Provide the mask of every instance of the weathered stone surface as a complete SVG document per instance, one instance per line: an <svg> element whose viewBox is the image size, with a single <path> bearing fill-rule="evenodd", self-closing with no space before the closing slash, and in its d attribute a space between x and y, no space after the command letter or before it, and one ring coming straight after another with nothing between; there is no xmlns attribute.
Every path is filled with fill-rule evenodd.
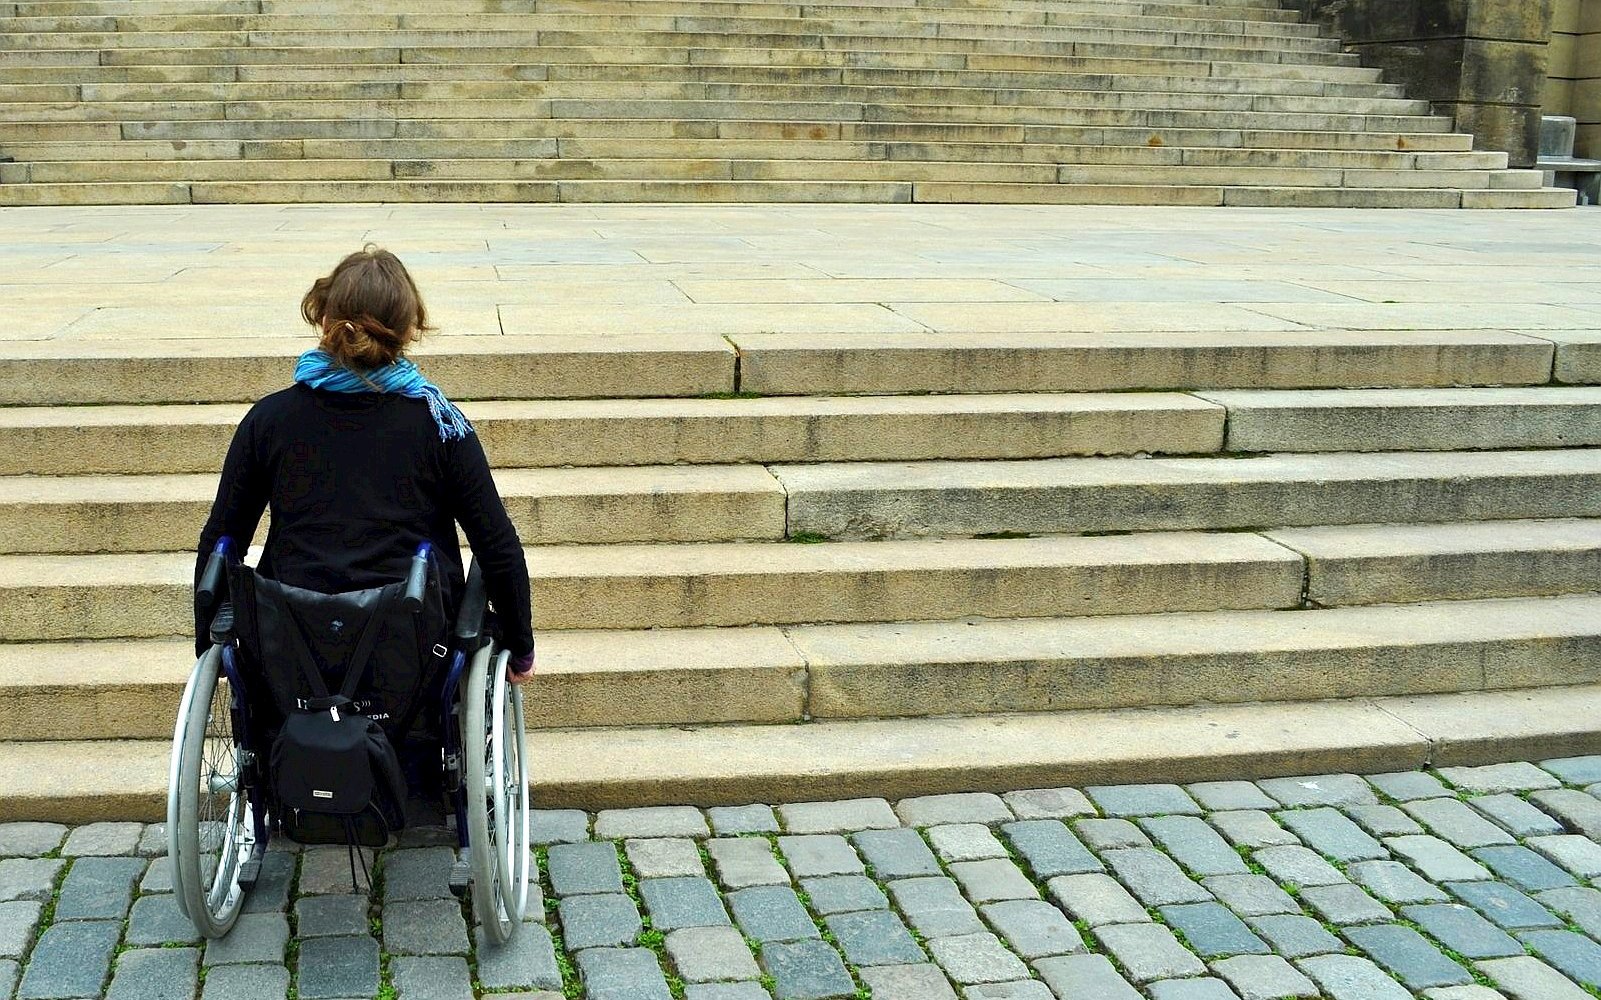
<svg viewBox="0 0 1601 1000"><path fill-rule="evenodd" d="M1497 882L1477 881L1445 884L1443 888L1479 912L1496 925L1508 930L1518 930L1560 926L1561 922L1550 912L1526 895L1511 887Z"/></svg>
<svg viewBox="0 0 1601 1000"><path fill-rule="evenodd" d="M35 931L39 923L43 904L33 901L16 901L0 904L0 957L17 958L27 953L29 945L33 942Z"/></svg>
<svg viewBox="0 0 1601 1000"><path fill-rule="evenodd" d="M1439 887L1417 875L1404 865L1391 861L1369 861L1349 865L1346 870L1348 875L1383 901L1394 904L1434 902L1444 902L1449 897Z"/></svg>
<svg viewBox="0 0 1601 1000"><path fill-rule="evenodd" d="M1561 822L1571 832L1587 836L1594 840L1601 839L1601 801L1586 793L1570 789L1552 789L1532 792L1528 798L1532 803Z"/></svg>
<svg viewBox="0 0 1601 1000"><path fill-rule="evenodd" d="M895 806L895 812L907 827L928 827L950 824L996 824L1009 821L1015 818L1012 812L998 795L990 793L961 793L901 799Z"/></svg>
<svg viewBox="0 0 1601 1000"><path fill-rule="evenodd" d="M503 945L493 945L485 937L481 928L474 928L479 981L489 990L503 990L517 988L560 989L562 981L550 932L539 924L528 921L512 940Z"/></svg>
<svg viewBox="0 0 1601 1000"><path fill-rule="evenodd" d="M474 995L467 963L464 958L449 956L398 956L391 961L391 973L398 996L421 1000L473 1000Z"/></svg>
<svg viewBox="0 0 1601 1000"><path fill-rule="evenodd" d="M1333 1000L1412 1000L1412 993L1368 959L1352 955L1330 954L1304 959L1298 963L1301 970L1313 979Z"/></svg>
<svg viewBox="0 0 1601 1000"><path fill-rule="evenodd" d="M666 935L665 946L680 976L690 982L703 982L719 980L753 980L759 978L760 972L743 936L732 927L701 927L676 930Z"/></svg>
<svg viewBox="0 0 1601 1000"><path fill-rule="evenodd" d="M1516 939L1498 928L1469 907L1461 904L1445 903L1404 907L1401 912L1406 919L1416 924L1447 948L1469 959L1481 959L1516 956L1524 953L1524 948Z"/></svg>
<svg viewBox="0 0 1601 1000"><path fill-rule="evenodd" d="M1387 907L1375 900L1358 886L1347 884L1308 887L1301 890L1300 899L1324 920L1336 924L1372 923L1389 919L1393 916Z"/></svg>
<svg viewBox="0 0 1601 1000"><path fill-rule="evenodd" d="M1243 921L1226 907L1218 903L1201 903L1164 907L1160 911L1165 922L1183 936L1185 943L1200 956L1207 959L1243 954L1268 954L1271 948L1248 928Z"/></svg>
<svg viewBox="0 0 1601 1000"><path fill-rule="evenodd" d="M1348 928L1344 933L1349 940L1375 961L1397 975L1405 984L1414 989L1451 985L1462 985L1472 981L1471 973L1446 956L1413 929L1397 925L1377 925Z"/></svg>
<svg viewBox="0 0 1601 1000"><path fill-rule="evenodd" d="M1267 810L1277 809L1277 801L1268 796L1253 782L1241 781L1219 781L1195 783L1185 786L1185 790L1207 811Z"/></svg>
<svg viewBox="0 0 1601 1000"><path fill-rule="evenodd" d="M1304 777L1263 779L1256 783L1267 794L1285 806L1296 807L1327 805L1333 806L1377 804L1378 800L1372 789L1363 779L1351 774L1332 774Z"/></svg>
<svg viewBox="0 0 1601 1000"><path fill-rule="evenodd" d="M1151 839L1132 822L1125 819L1110 818L1106 819L1084 819L1078 821L1072 826L1076 833L1089 848L1097 852L1120 849L1152 846Z"/></svg>
<svg viewBox="0 0 1601 1000"><path fill-rule="evenodd" d="M1406 804L1403 808L1436 835L1461 848L1466 849L1514 843L1514 838L1498 826L1488 821L1465 803L1455 799L1431 799Z"/></svg>
<svg viewBox="0 0 1601 1000"><path fill-rule="evenodd" d="M834 875L860 874L865 870L862 863L847 839L838 835L808 835L804 836L783 836L778 839L779 848L794 875L801 878Z"/></svg>
<svg viewBox="0 0 1601 1000"><path fill-rule="evenodd" d="M656 838L627 841L624 846L626 856L635 875L640 878L683 876L700 876L706 874L696 841L677 838Z"/></svg>
<svg viewBox="0 0 1601 1000"><path fill-rule="evenodd" d="M774 855L772 846L765 838L749 837L745 838L716 838L705 842L706 848L713 861L719 882L727 888L735 889L758 885L784 885L789 883L791 877Z"/></svg>
<svg viewBox="0 0 1601 1000"><path fill-rule="evenodd" d="M875 1000L957 1000L957 995L946 977L937 966L927 963L865 968L858 971L862 982L870 989ZM1000 996L1005 994L971 993L973 997ZM1044 1000L1051 1000L1047 991Z"/></svg>
<svg viewBox="0 0 1601 1000"><path fill-rule="evenodd" d="M1304 975L1279 956L1242 955L1213 962L1212 970L1229 982L1243 1000L1269 1000L1273 998L1318 997L1318 989Z"/></svg>
<svg viewBox="0 0 1601 1000"><path fill-rule="evenodd" d="M761 964L776 982L776 994L779 1000L820 1000L824 998L849 997L855 993L855 984L837 953L820 939L768 944L761 949Z"/></svg>
<svg viewBox="0 0 1601 1000"><path fill-rule="evenodd" d="M1274 878L1282 883L1289 883L1304 887L1341 884L1348 881L1344 875L1310 849L1296 846L1262 848L1253 852L1253 858Z"/></svg>
<svg viewBox="0 0 1601 1000"><path fill-rule="evenodd" d="M395 901L450 898L449 875L455 859L455 852L443 846L392 851L385 855L384 884L384 903ZM350 892L348 882L339 892Z"/></svg>
<svg viewBox="0 0 1601 1000"><path fill-rule="evenodd" d="M819 937L819 932L794 890L786 886L758 886L731 892L727 898L728 906L740 928L745 935L763 943L793 941Z"/></svg>
<svg viewBox="0 0 1601 1000"><path fill-rule="evenodd" d="M1159 979L1200 975L1206 971L1206 965L1178 941L1171 930L1158 923L1103 926L1094 930L1095 935L1135 983L1142 984Z"/></svg>
<svg viewBox="0 0 1601 1000"><path fill-rule="evenodd" d="M1388 853L1384 846L1338 810L1328 807L1287 811L1277 814L1279 822L1297 835L1302 842L1316 852L1340 862L1352 862L1388 858Z"/></svg>
<svg viewBox="0 0 1601 1000"><path fill-rule="evenodd" d="M17 991L18 1000L53 1000L57 998L98 998L108 974L121 929L116 921L80 921L53 925L42 934L33 948ZM12 903L9 907L36 906L31 903Z"/></svg>
<svg viewBox="0 0 1601 1000"><path fill-rule="evenodd" d="M63 859L23 858L0 859L0 903L21 900L46 901L52 897L57 877L66 863Z"/></svg>
<svg viewBox="0 0 1601 1000"><path fill-rule="evenodd" d="M1201 814L1204 810L1178 785L1152 784L1146 785L1093 786L1084 791L1105 816L1122 818L1171 814Z"/></svg>
<svg viewBox="0 0 1601 1000"><path fill-rule="evenodd" d="M1298 959L1314 955L1335 953L1345 950L1345 943L1333 935L1319 922L1303 915L1268 915L1250 919L1249 925L1270 943L1276 953L1290 959Z"/></svg>
<svg viewBox="0 0 1601 1000"><path fill-rule="evenodd" d="M1540 960L1531 956L1489 960L1476 963L1477 969L1486 975L1512 1000L1586 1000L1590 995L1559 972Z"/></svg>
<svg viewBox="0 0 1601 1000"><path fill-rule="evenodd" d="M1208 821L1224 835L1236 847L1256 848L1260 847L1297 845L1301 842L1294 834L1282 827L1266 812L1248 810L1231 812L1215 813L1207 817Z"/></svg>
<svg viewBox="0 0 1601 1000"><path fill-rule="evenodd" d="M888 901L883 891L873 880L863 876L834 876L803 881L800 888L807 896L813 911L823 916L839 913L887 909Z"/></svg>
<svg viewBox="0 0 1601 1000"><path fill-rule="evenodd" d="M1593 937L1601 936L1601 890L1585 887L1570 887L1550 890L1537 894L1538 902L1555 913L1565 917L1582 930Z"/></svg>
<svg viewBox="0 0 1601 1000"><path fill-rule="evenodd" d="M1388 798L1401 802L1437 797L1449 797L1454 793L1433 775L1423 771L1410 771L1367 776L1367 781L1376 789Z"/></svg>
<svg viewBox="0 0 1601 1000"><path fill-rule="evenodd" d="M1243 859L1217 832L1202 819L1191 816L1161 816L1142 819L1140 824L1174 859L1194 876L1201 877L1216 875L1245 874L1248 870Z"/></svg>
<svg viewBox="0 0 1601 1000"><path fill-rule="evenodd" d="M61 856L66 857L128 855L134 855L143 829L143 824L128 822L104 822L88 824L73 829L61 847Z"/></svg>
<svg viewBox="0 0 1601 1000"><path fill-rule="evenodd" d="M684 927L705 926L727 926L730 921L715 887L708 879L689 877L645 880L639 883L639 892L654 929L665 932Z"/></svg>
<svg viewBox="0 0 1601 1000"><path fill-rule="evenodd" d="M309 938L301 943L296 982L299 997L309 1000L325 1000L372 995L379 990L379 943L369 936Z"/></svg>
<svg viewBox="0 0 1601 1000"><path fill-rule="evenodd" d="M597 894L564 897L558 907L565 945L574 951L598 947L625 947L634 945L643 928L641 918L633 901L624 894ZM386 919L385 938L389 938L389 926Z"/></svg>
<svg viewBox="0 0 1601 1000"><path fill-rule="evenodd" d="M711 834L705 817L699 810L688 806L661 806L623 809L604 810L597 814L594 825L594 837L599 840L618 840L630 838L673 838L677 837L704 838Z"/></svg>
<svg viewBox="0 0 1601 1000"><path fill-rule="evenodd" d="M193 948L127 949L118 956L106 1000L172 1000L193 997L198 987L199 950Z"/></svg>
<svg viewBox="0 0 1601 1000"><path fill-rule="evenodd" d="M226 937L207 940L202 963L207 966L259 962L283 962L290 936L288 921L284 914L274 913L246 914L241 915Z"/></svg>
<svg viewBox="0 0 1601 1000"><path fill-rule="evenodd" d="M1103 874L1092 873L1082 875L1062 876L1051 880L1048 884L1049 895L1053 901L1073 918L1094 927L1106 924L1141 922L1151 920L1145 909L1117 880Z"/></svg>
<svg viewBox="0 0 1601 1000"><path fill-rule="evenodd" d="M1060 957L1042 960L1035 964L1041 977L1057 997L1094 997L1098 1000L1141 1000L1140 993L1120 975L1105 955L1087 954Z"/></svg>
<svg viewBox="0 0 1601 1000"><path fill-rule="evenodd" d="M1212 897L1209 892L1182 872L1165 854L1150 848L1134 848L1107 852L1103 856L1115 875L1147 906L1161 906L1181 903L1209 901Z"/></svg>
<svg viewBox="0 0 1601 1000"><path fill-rule="evenodd" d="M1435 882L1466 881L1489 879L1491 875L1486 869L1453 846L1435 837L1420 835L1391 838L1385 841L1386 846L1396 855L1410 864L1425 878Z"/></svg>
<svg viewBox="0 0 1601 1000"><path fill-rule="evenodd" d="M61 846L69 830L64 824L28 821L0 823L0 857L35 857L49 853Z"/></svg>
<svg viewBox="0 0 1601 1000"><path fill-rule="evenodd" d="M580 952L576 959L587 997L591 1000L670 1000L671 995L655 954L643 948L596 948Z"/></svg>
<svg viewBox="0 0 1601 1000"><path fill-rule="evenodd" d="M926 944L934 960L956 984L967 984L1010 981L1028 977L1028 969L1017 956L1005 948L994 934L982 933L930 939Z"/></svg>
<svg viewBox="0 0 1601 1000"><path fill-rule="evenodd" d="M580 842L589 839L589 816L581 810L534 810L531 814L531 842L538 847L558 843Z"/></svg>
<svg viewBox="0 0 1601 1000"><path fill-rule="evenodd" d="M942 871L936 858L916 831L904 828L881 830L866 830L853 834L851 838L861 857L872 870L875 878L883 880L940 875Z"/></svg>
<svg viewBox="0 0 1601 1000"><path fill-rule="evenodd" d="M1270 914L1295 914L1300 912L1300 906L1271 879L1263 875L1248 874L1217 876L1203 880L1203 886L1233 912L1242 916L1254 916Z"/></svg>
<svg viewBox="0 0 1601 1000"><path fill-rule="evenodd" d="M723 806L707 808L706 814L715 835L725 837L754 833L777 833L780 829L776 814L770 806L757 804L741 806Z"/></svg>
<svg viewBox="0 0 1601 1000"><path fill-rule="evenodd" d="M287 968L277 965L231 965L214 967L208 972L201 1000L283 1000L287 997L290 983L290 973Z"/></svg>
<svg viewBox="0 0 1601 1000"><path fill-rule="evenodd" d="M1601 845L1590 838L1574 834L1560 834L1551 836L1530 837L1526 843L1529 848L1569 872L1582 878L1594 878L1601 875Z"/></svg>
<svg viewBox="0 0 1601 1000"><path fill-rule="evenodd" d="M876 829L893 829L900 826L901 822L887 801L878 797L837 801L787 804L779 806L779 813L785 830L792 834L834 834Z"/></svg>
<svg viewBox="0 0 1601 1000"><path fill-rule="evenodd" d="M1601 945L1587 937L1567 930L1536 930L1522 933L1522 939L1540 958L1582 986L1601 989Z"/></svg>
<svg viewBox="0 0 1601 1000"><path fill-rule="evenodd" d="M1083 938L1057 907L1041 900L1009 900L986 905L980 909L984 918L1009 947L1026 960L1076 953L1084 950Z"/></svg>
<svg viewBox="0 0 1601 1000"><path fill-rule="evenodd" d="M837 914L827 917L825 921L850 966L874 966L915 964L923 961L926 956L907 930L900 917L887 909Z"/></svg>
<svg viewBox="0 0 1601 1000"><path fill-rule="evenodd" d="M548 873L555 896L582 895L623 892L622 872L615 844L603 841L586 843L560 844L552 846L548 853Z"/></svg>
<svg viewBox="0 0 1601 1000"><path fill-rule="evenodd" d="M62 883L56 909L56 919L61 921L87 919L123 919L128 913L134 886L142 874L147 862L141 858L88 856L77 859Z"/></svg>
<svg viewBox="0 0 1601 1000"><path fill-rule="evenodd" d="M1501 879L1528 893L1574 885L1574 879L1560 868L1526 847L1513 845L1481 848L1472 852L1474 858L1487 866Z"/></svg>
<svg viewBox="0 0 1601 1000"><path fill-rule="evenodd" d="M1094 806L1082 792L1071 788L1018 790L1003 794L1002 799L1018 819L1065 819L1096 814Z"/></svg>
<svg viewBox="0 0 1601 1000"><path fill-rule="evenodd" d="M301 938L364 934L368 929L368 897L361 895L310 895L300 898L295 905L297 935Z"/></svg>
<svg viewBox="0 0 1601 1000"><path fill-rule="evenodd" d="M1424 832L1422 826L1400 809L1389 805L1346 806L1343 811L1368 833L1379 838L1419 834Z"/></svg>
<svg viewBox="0 0 1601 1000"><path fill-rule="evenodd" d="M928 841L938 857L948 862L978 860L1008 857L1008 852L987 826L980 824L955 824L929 827L926 830Z"/></svg>
<svg viewBox="0 0 1601 1000"><path fill-rule="evenodd" d="M1539 810L1517 795L1505 793L1473 797L1467 801L1469 805L1515 837L1520 838L1561 834L1563 829L1560 823Z"/></svg>
<svg viewBox="0 0 1601 1000"><path fill-rule="evenodd" d="M201 938L194 926L178 909L171 894L146 895L135 901L129 916L124 941L129 946L151 946L175 943L198 944Z"/></svg>
<svg viewBox="0 0 1601 1000"><path fill-rule="evenodd" d="M927 938L982 933L984 927L972 905L962 894L954 880L942 877L923 877L893 881L887 886L895 905L918 932Z"/></svg>
<svg viewBox="0 0 1601 1000"><path fill-rule="evenodd" d="M1532 763L1524 762L1512 762L1474 767L1444 767L1439 769L1440 776L1458 788L1473 794L1488 794L1536 790L1559 787L1561 783L1553 776Z"/></svg>
<svg viewBox="0 0 1601 1000"><path fill-rule="evenodd" d="M1553 775L1566 784L1582 786L1601 781L1601 755L1591 755L1574 757L1550 759L1540 762L1540 767Z"/></svg>
<svg viewBox="0 0 1601 1000"><path fill-rule="evenodd" d="M975 904L980 904L1003 900L1039 898L1039 890L1010 859L991 860L954 863L948 866L951 873L957 880L967 898Z"/></svg>

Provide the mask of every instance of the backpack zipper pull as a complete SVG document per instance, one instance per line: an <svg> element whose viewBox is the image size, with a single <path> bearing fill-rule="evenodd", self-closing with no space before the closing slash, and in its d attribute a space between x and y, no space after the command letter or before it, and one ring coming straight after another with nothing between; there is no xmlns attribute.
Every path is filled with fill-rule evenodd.
<svg viewBox="0 0 1601 1000"><path fill-rule="evenodd" d="M329 710L332 720L336 723L340 721L340 717L337 706L331 706Z"/></svg>

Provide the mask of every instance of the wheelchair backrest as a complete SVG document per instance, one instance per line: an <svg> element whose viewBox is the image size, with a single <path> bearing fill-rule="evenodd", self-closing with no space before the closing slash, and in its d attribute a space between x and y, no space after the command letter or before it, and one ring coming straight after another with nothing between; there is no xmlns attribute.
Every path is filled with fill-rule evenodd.
<svg viewBox="0 0 1601 1000"><path fill-rule="evenodd" d="M374 632L362 679L354 691L355 711L379 722L396 742L405 736L429 695L437 690L440 674L447 662L445 651L449 627L437 580L428 585L421 611L409 612L398 598L404 583L331 595L295 587L262 577L248 566L236 565L229 569L229 588L235 615L235 630L247 675L261 678L279 719L314 697L306 674L319 671L328 690L336 691L345 685L348 667L369 624Z"/></svg>

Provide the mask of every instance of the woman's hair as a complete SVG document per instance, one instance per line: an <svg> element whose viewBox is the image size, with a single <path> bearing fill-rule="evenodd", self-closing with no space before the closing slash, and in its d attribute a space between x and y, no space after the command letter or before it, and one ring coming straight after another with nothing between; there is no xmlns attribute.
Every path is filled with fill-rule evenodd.
<svg viewBox="0 0 1601 1000"><path fill-rule="evenodd" d="M370 244L344 258L327 276L317 279L301 301L302 318L321 331L320 347L347 368L373 370L396 362L410 343L429 330L425 307L413 279L398 258L390 252Z"/></svg>

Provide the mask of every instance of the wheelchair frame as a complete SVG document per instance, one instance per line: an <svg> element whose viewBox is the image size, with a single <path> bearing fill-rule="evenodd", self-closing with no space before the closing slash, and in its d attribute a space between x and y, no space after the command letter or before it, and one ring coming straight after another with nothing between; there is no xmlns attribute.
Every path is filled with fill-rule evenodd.
<svg viewBox="0 0 1601 1000"><path fill-rule="evenodd" d="M205 938L220 938L230 931L259 872L272 832L266 813L265 748L252 747L249 690L239 664L225 570L241 561L235 542L225 536L215 545L196 591L196 604L210 624L211 647L197 660L179 703L169 777L168 848L177 905ZM477 921L493 943L505 943L518 932L526 915L532 871L527 756L521 688L506 680L508 652L498 649L484 630L487 600L479 565L472 563L454 629L453 648L440 695L443 786L455 819L459 852L450 877L450 887L460 898L470 893ZM424 542L412 560L403 602L410 610L419 610L434 567L432 544Z"/></svg>

